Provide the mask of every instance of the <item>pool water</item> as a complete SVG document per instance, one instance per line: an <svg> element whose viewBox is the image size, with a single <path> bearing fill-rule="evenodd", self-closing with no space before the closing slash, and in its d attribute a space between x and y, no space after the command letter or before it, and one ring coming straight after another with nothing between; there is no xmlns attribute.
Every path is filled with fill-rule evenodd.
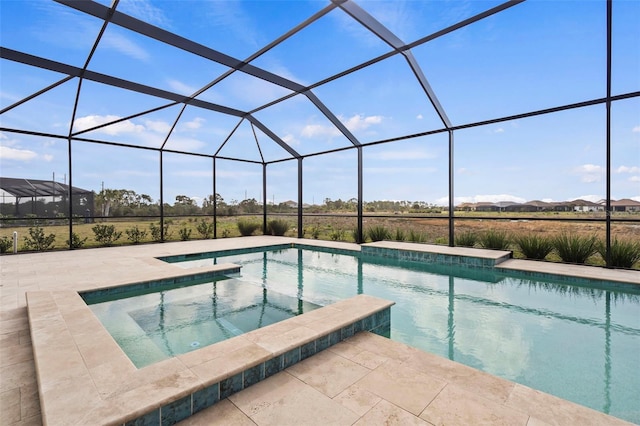
<svg viewBox="0 0 640 426"><path fill-rule="evenodd" d="M217 279L180 287L153 292L134 292L113 298L104 296L98 303L89 302L89 307L99 319L135 365L140 368L170 357L189 352L315 309L319 306L263 287L244 283L236 279L222 277Z"/></svg>
<svg viewBox="0 0 640 426"><path fill-rule="evenodd" d="M391 338L487 372L636 423L640 420L640 290L582 287L510 276L495 271L421 264L381 258L291 248L180 262L182 267L196 267L213 263L231 262L242 266L240 279L249 287L261 288L317 305L324 305L362 293L372 295L396 302L391 311Z"/></svg>

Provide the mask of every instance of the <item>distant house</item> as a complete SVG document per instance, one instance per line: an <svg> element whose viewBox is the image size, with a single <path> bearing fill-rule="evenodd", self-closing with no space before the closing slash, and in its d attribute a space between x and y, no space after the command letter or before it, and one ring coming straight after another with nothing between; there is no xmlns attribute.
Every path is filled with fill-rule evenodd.
<svg viewBox="0 0 640 426"><path fill-rule="evenodd" d="M578 199L568 202L572 206L572 210L578 212L604 212L604 207L597 203L585 200Z"/></svg>
<svg viewBox="0 0 640 426"><path fill-rule="evenodd" d="M548 211L553 210L554 204L541 201L537 200L533 200L525 203L519 204L514 204L509 206L505 208L506 211L513 212L535 212Z"/></svg>
<svg viewBox="0 0 640 426"><path fill-rule="evenodd" d="M640 202L630 199L622 199L617 201L613 200L611 202L611 208L613 212L627 212L631 213L640 212Z"/></svg>

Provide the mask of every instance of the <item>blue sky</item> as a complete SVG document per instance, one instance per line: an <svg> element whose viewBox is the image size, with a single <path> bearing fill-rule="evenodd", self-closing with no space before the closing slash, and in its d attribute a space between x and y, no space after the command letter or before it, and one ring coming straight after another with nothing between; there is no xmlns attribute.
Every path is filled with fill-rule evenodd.
<svg viewBox="0 0 640 426"><path fill-rule="evenodd" d="M606 1L529 1L412 49L416 60L454 126L605 97L606 93ZM606 112L604 104L455 131L454 202L602 199L606 194ZM366 147L368 143L443 128L436 113L405 60L398 54L321 86L312 91L364 146L364 200L418 200L444 205L448 203L448 141L445 133ZM245 59L330 4L326 1L233 1L121 0L117 10L241 60ZM250 63L305 86L391 51L389 47L338 7ZM109 25L87 69L189 96L228 70L224 66L167 46L114 25ZM102 21L49 0L3 0L0 6L1 46L79 67L84 65ZM73 141L72 146L73 185L97 191L102 187L131 189L159 200L159 152ZM378 1L356 2L407 44L501 3L494 1ZM352 145L306 96L297 95L254 114L267 127L302 155ZM0 132L0 176L64 180L69 173L67 140ZM612 109L611 195L613 199L632 198L640 201L640 97L614 102ZM640 91L640 0L614 0L612 95ZM68 135L79 80L73 79L1 115L0 127ZM321 203L325 198L346 200L357 196L357 152L353 149L303 159L304 203ZM163 100L84 80L73 127L75 132L168 104ZM187 106L166 144L167 149L213 155L241 120L236 117ZM174 106L82 134L86 138L145 147L160 147L182 108ZM165 152L163 159L164 201L171 202L180 194L199 200L212 193L212 159ZM292 93L287 89L238 71L203 93L197 99L247 111ZM0 100L2 109L62 79L64 75L1 59ZM262 199L262 165L216 160L217 190L227 202L249 198ZM224 157L272 161L290 157L286 151L244 120L218 154ZM278 202L297 199L297 161L286 161L267 165L267 200Z"/></svg>

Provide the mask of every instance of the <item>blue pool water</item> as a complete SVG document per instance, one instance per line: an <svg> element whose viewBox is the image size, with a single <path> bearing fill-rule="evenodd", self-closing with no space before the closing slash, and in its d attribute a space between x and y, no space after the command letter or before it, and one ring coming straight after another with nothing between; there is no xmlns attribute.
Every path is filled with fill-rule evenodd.
<svg viewBox="0 0 640 426"><path fill-rule="evenodd" d="M249 286L261 288L317 305L325 305L363 292L396 302L391 311L391 338L418 348L636 423L640 423L640 290L575 286L557 282L542 282L487 270L438 266L360 255L288 248L284 249L191 260L178 263L188 268L226 262L242 265L241 276L237 278Z"/></svg>
<svg viewBox="0 0 640 426"><path fill-rule="evenodd" d="M167 285L160 289L150 290L137 290L106 296L85 295L85 299L94 313L135 365L140 368L173 356L186 353L312 310L320 306L299 299L245 283L233 278L222 277L214 279L202 280L192 282L183 282L178 285Z"/></svg>

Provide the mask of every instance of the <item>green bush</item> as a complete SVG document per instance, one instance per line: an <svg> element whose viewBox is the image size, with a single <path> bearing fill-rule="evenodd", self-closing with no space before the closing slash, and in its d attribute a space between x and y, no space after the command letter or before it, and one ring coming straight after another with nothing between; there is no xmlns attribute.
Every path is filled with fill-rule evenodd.
<svg viewBox="0 0 640 426"><path fill-rule="evenodd" d="M406 235L405 231L401 228L396 228L394 240L397 241L405 241L406 239Z"/></svg>
<svg viewBox="0 0 640 426"><path fill-rule="evenodd" d="M332 241L342 241L344 238L344 230L340 229L337 229L330 232L329 236Z"/></svg>
<svg viewBox="0 0 640 426"><path fill-rule="evenodd" d="M640 241L622 240L618 240L616 236L611 242L610 251L611 258L610 259L612 267L632 268L634 264L640 260ZM599 252L603 259L606 259L606 244L602 241L598 243L597 251Z"/></svg>
<svg viewBox="0 0 640 426"><path fill-rule="evenodd" d="M180 240L182 241L186 241L190 238L192 231L191 229L184 227L182 227L179 231Z"/></svg>
<svg viewBox="0 0 640 426"><path fill-rule="evenodd" d="M150 224L150 229L152 240L155 242L161 242L162 240L161 229L160 224L157 225L153 223ZM164 225L164 240L166 240L170 238L169 226L171 224L167 221Z"/></svg>
<svg viewBox="0 0 640 426"><path fill-rule="evenodd" d="M127 234L127 239L133 243L134 244L138 244L143 240L144 240L147 235L147 231L146 231L137 227L139 226L137 225L132 228L128 228L124 230L125 234Z"/></svg>
<svg viewBox="0 0 640 426"><path fill-rule="evenodd" d="M410 242L419 243L426 243L427 239L426 235L420 232L410 229L409 232L408 239Z"/></svg>
<svg viewBox="0 0 640 426"><path fill-rule="evenodd" d="M318 239L320 235L321 231L319 226L315 225L310 228L310 232L313 239Z"/></svg>
<svg viewBox="0 0 640 426"><path fill-rule="evenodd" d="M358 243L359 235L358 228L356 227L351 230L351 236L354 242ZM362 242L364 242L363 240ZM364 236L363 237L364 239Z"/></svg>
<svg viewBox="0 0 640 426"><path fill-rule="evenodd" d="M564 262L575 263L585 263L588 258L597 252L597 248L598 241L596 235L593 235L588 237L567 233L561 233L553 238L553 245L557 254Z"/></svg>
<svg viewBox="0 0 640 426"><path fill-rule="evenodd" d="M448 237L442 236L440 237L435 238L434 243L440 245L448 245L449 243Z"/></svg>
<svg viewBox="0 0 640 426"><path fill-rule="evenodd" d="M13 244L13 240L6 236L3 236L0 240L0 253L5 253L9 251L9 249L11 249Z"/></svg>
<svg viewBox="0 0 640 426"><path fill-rule="evenodd" d="M237 222L238 231L239 230L241 235L244 236L249 236L253 234L256 230L260 228L261 225L259 223L247 220L241 219Z"/></svg>
<svg viewBox="0 0 640 426"><path fill-rule="evenodd" d="M231 234L229 229L223 229L222 232L222 238L226 238L230 237Z"/></svg>
<svg viewBox="0 0 640 426"><path fill-rule="evenodd" d="M490 229L479 236L479 241L481 246L486 249L507 250L509 247L510 241L507 232Z"/></svg>
<svg viewBox="0 0 640 426"><path fill-rule="evenodd" d="M30 227L28 231L30 236L24 236L24 247L26 250L45 251L52 248L55 240L55 234L50 234L45 237L44 229L38 225L34 227Z"/></svg>
<svg viewBox="0 0 640 426"><path fill-rule="evenodd" d="M367 235L370 240L374 242L378 241L389 240L391 239L391 234L389 230L385 227L381 225L376 225L378 226L373 226L367 229Z"/></svg>
<svg viewBox="0 0 640 426"><path fill-rule="evenodd" d="M95 240L103 246L109 246L113 244L117 240L121 237L122 233L116 230L114 225L105 225L99 224L92 227L92 229L95 235Z"/></svg>
<svg viewBox="0 0 640 426"><path fill-rule="evenodd" d="M213 222L209 222L204 219L203 219L197 224L196 229L201 236L202 238L207 239L211 238L213 236L214 228L214 224Z"/></svg>
<svg viewBox="0 0 640 426"><path fill-rule="evenodd" d="M280 219L274 219L270 221L269 220L267 228L269 234L277 236L284 236L288 230L290 225L286 220Z"/></svg>
<svg viewBox="0 0 640 426"><path fill-rule="evenodd" d="M67 239L66 244L70 246L73 249L79 248L83 247L88 238L86 237L82 239L81 239L79 235L74 232L72 232L71 237L71 241Z"/></svg>
<svg viewBox="0 0 640 426"><path fill-rule="evenodd" d="M465 231L455 236L455 245L465 247L474 247L478 241L478 235L472 231Z"/></svg>
<svg viewBox="0 0 640 426"><path fill-rule="evenodd" d="M514 236L514 241L517 245L524 256L529 259L544 260L547 255L553 251L554 246L552 241L550 238L533 234L525 234L521 235Z"/></svg>

